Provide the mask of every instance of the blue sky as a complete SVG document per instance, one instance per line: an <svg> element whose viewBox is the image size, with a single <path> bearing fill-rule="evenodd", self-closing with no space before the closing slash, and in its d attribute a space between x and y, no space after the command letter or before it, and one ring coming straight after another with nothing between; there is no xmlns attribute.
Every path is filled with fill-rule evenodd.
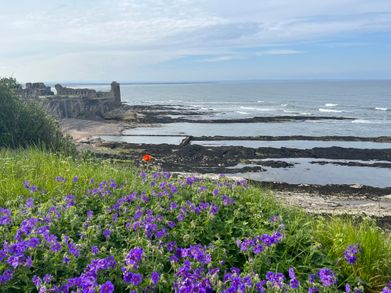
<svg viewBox="0 0 391 293"><path fill-rule="evenodd" d="M391 79L391 0L166 0L89 0L77 1L42 0L38 1L19 0L15 1L2 1L0 13L0 76L13 76L21 81L80 81L95 82L117 80L122 82L159 81L242 80L265 79Z"/></svg>

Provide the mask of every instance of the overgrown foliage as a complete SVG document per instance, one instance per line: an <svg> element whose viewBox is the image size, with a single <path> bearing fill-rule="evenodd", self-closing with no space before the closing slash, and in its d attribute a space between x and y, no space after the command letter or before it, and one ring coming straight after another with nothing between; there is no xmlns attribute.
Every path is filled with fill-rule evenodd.
<svg viewBox="0 0 391 293"><path fill-rule="evenodd" d="M13 148L33 146L38 146L49 150L66 152L67 153L74 152L75 148L71 140L63 136L56 121L41 108L37 103L21 100L17 93L21 86L12 78L2 78L0 81L0 147L9 147Z"/></svg>
<svg viewBox="0 0 391 293"><path fill-rule="evenodd" d="M360 224L345 220L309 216L300 211L282 206L269 194L242 181L236 182L223 177L218 180L208 180L192 177L177 178L166 172L141 172L131 167L118 167L109 163L96 161L80 162L58 155L49 155L34 150L21 152L4 151L0 153L0 233L4 242L0 243L0 292L25 292L37 290L60 292L80 291L85 292L154 292L307 292L338 292L351 288L351 292L380 292L390 279L391 244L389 235L378 229L370 219Z"/></svg>

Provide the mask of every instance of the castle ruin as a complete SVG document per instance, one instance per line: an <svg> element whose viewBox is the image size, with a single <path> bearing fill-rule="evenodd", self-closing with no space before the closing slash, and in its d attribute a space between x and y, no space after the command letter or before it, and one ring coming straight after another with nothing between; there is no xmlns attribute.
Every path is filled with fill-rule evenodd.
<svg viewBox="0 0 391 293"><path fill-rule="evenodd" d="M95 119L104 117L105 113L121 107L121 96L119 83L113 81L111 84L111 88L109 92L98 91L91 89L81 89L65 87L59 84L55 85L56 94L52 91L50 86L47 86L43 83L26 83L25 88L19 91L19 95L24 99L35 101L39 103L51 114L58 118L74 118Z"/></svg>

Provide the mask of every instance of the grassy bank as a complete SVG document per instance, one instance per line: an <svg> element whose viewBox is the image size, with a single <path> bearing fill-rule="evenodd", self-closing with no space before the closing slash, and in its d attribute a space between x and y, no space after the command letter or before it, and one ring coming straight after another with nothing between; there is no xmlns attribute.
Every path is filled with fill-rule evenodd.
<svg viewBox="0 0 391 293"><path fill-rule="evenodd" d="M346 284L366 292L380 292L391 278L391 237L368 219L359 224L350 218L327 218L311 216L296 209L283 207L270 193L242 182L234 182L223 177L215 181L193 178L173 178L169 173L141 172L130 166L118 165L92 159L77 160L34 150L22 151L4 151L0 152L0 209L0 234L5 242L0 245L0 291L8 292L33 291L41 288L65 291L78 289L106 292L142 291L146 290L162 292L213 292L256 292L285 290L303 292L317 288L322 292L345 291Z"/></svg>

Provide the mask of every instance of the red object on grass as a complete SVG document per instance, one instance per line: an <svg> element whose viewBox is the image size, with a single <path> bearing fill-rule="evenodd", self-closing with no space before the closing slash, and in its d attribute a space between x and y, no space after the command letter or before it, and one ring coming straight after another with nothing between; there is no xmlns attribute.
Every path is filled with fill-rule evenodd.
<svg viewBox="0 0 391 293"><path fill-rule="evenodd" d="M151 160L152 158L153 157L149 154L145 154L145 156L144 154L142 158L143 160L143 161L147 162Z"/></svg>

